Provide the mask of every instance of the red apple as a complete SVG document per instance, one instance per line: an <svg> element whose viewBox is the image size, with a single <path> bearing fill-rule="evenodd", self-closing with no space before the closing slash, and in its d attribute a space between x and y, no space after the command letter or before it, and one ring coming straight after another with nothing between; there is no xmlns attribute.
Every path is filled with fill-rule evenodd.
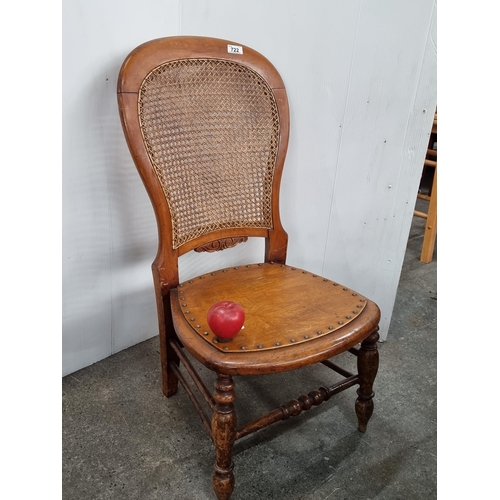
<svg viewBox="0 0 500 500"><path fill-rule="evenodd" d="M207 319L209 326L218 339L222 341L229 341L240 331L244 323L245 315L243 308L237 303L230 301L222 301L215 304L208 310Z"/></svg>

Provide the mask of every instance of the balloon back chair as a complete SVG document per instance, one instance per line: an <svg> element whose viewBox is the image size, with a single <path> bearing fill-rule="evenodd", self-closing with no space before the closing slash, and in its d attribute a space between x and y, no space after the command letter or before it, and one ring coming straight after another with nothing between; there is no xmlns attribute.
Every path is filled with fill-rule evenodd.
<svg viewBox="0 0 500 500"><path fill-rule="evenodd" d="M159 232L158 252L152 265L158 312L163 392L168 398L176 393L180 382L197 410L215 448L213 486L217 499L230 499L234 486L232 450L235 441L278 421L287 419L326 401L340 392L358 384L355 406L359 430L364 433L373 410L373 384L378 368L377 334L380 315L379 306L360 294L332 280L286 264L288 236L281 224L279 209L279 189L289 136L289 113L287 96L282 78L272 64L255 50L237 43L213 38L180 36L157 39L142 44L130 53L121 67L118 83L118 102L123 129L130 152L153 205ZM342 376L341 381L309 392L240 427L237 423L234 376L270 374L303 368L314 363L322 363ZM264 259L260 262L217 270L179 283L178 258L189 251L202 252L220 251L246 241L250 237L265 237ZM222 301L236 302L244 309L244 328L231 340L227 341L209 327L207 314L212 305ZM351 373L332 362L331 358L346 351L357 357L357 373ZM196 367L197 361L214 372L215 386L213 393L206 387Z"/></svg>

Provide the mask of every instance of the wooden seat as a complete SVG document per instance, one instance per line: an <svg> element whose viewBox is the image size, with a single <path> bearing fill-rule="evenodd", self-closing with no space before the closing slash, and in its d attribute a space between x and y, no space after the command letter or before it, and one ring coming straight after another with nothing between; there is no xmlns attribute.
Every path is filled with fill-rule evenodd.
<svg viewBox="0 0 500 500"><path fill-rule="evenodd" d="M431 171L431 176L432 180L430 184L430 188L425 192L418 192L417 198L428 202L428 206L427 211L414 210L414 215L426 220L425 228L420 260L424 263L429 263L432 261L437 233L437 110L436 110L429 140L428 147L424 164L422 179L427 171Z"/></svg>
<svg viewBox="0 0 500 500"><path fill-rule="evenodd" d="M230 499L234 485L232 449L236 440L278 421L297 415L355 385L359 385L355 407L359 430L364 433L373 410L373 384L378 368L377 334L380 311L375 303L355 291L332 280L289 265L286 261L288 237L281 224L279 210L279 188L289 135L289 115L286 91L280 75L269 61L251 48L230 41L200 37L168 37L147 42L131 52L122 65L118 83L118 102L124 132L132 156L153 204L159 231L158 253L152 265L158 309L163 391L168 398L176 394L179 381L193 403L215 447L213 486L217 499ZM233 376L269 374L298 369L319 362L341 375L341 380L303 395L239 428L234 404L236 395ZM189 251L204 252L220 251L246 241L250 237L264 237L266 242L263 261L213 271L179 283L178 258ZM225 300L237 302L245 311L245 326L233 340L223 342L208 326L207 312L213 304ZM347 350L357 357L357 373L348 372L329 359ZM215 389L212 395L198 373L197 361L214 372ZM185 351L196 359L192 362Z"/></svg>

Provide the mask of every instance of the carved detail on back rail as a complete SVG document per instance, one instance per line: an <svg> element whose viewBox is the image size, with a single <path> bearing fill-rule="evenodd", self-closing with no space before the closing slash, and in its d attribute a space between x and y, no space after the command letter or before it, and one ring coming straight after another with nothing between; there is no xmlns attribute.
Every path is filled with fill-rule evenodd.
<svg viewBox="0 0 500 500"><path fill-rule="evenodd" d="M225 249L235 247L237 244L245 242L249 239L246 236L244 237L235 237L225 238L213 241L195 248L195 251L199 253L204 252L211 252L225 250Z"/></svg>

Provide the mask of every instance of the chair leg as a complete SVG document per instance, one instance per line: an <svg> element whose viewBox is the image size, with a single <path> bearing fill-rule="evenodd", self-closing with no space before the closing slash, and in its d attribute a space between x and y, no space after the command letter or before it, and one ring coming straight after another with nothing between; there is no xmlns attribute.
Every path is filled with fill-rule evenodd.
<svg viewBox="0 0 500 500"><path fill-rule="evenodd" d="M176 353L170 344L169 339L176 339L176 336L172 321L171 311L169 303L169 296L164 297L162 293L156 268L153 265L153 274L155 281L157 308L159 327L159 336L161 363L162 385L162 392L166 397L170 397L176 394L178 390L178 380L177 376L172 369L172 365L179 366L179 359Z"/></svg>
<svg viewBox="0 0 500 500"><path fill-rule="evenodd" d="M160 339L162 374L162 389L165 396L170 397L176 394L178 390L178 379L176 374L172 371L171 367L174 363L178 368L179 364L179 359L177 355L165 338L164 342Z"/></svg>
<svg viewBox="0 0 500 500"><path fill-rule="evenodd" d="M424 263L429 263L432 261L437 231L437 167L436 165L433 178L429 206L426 221L424 236L422 247L420 260Z"/></svg>
<svg viewBox="0 0 500 500"><path fill-rule="evenodd" d="M372 387L378 370L379 358L377 346L377 342L379 338L378 332L374 332L363 341L357 359L358 372L360 379L360 386L357 391L358 397L356 401L355 408L358 420L358 431L365 432L374 407L373 400L374 393Z"/></svg>
<svg viewBox="0 0 500 500"><path fill-rule="evenodd" d="M213 487L218 500L228 500L231 496L234 486L234 481L232 455L232 450L236 435L237 418L233 403L236 396L234 389L234 383L230 375L217 374L217 379L215 386L214 398L216 403L212 418L212 434L215 447L216 457L214 466Z"/></svg>

